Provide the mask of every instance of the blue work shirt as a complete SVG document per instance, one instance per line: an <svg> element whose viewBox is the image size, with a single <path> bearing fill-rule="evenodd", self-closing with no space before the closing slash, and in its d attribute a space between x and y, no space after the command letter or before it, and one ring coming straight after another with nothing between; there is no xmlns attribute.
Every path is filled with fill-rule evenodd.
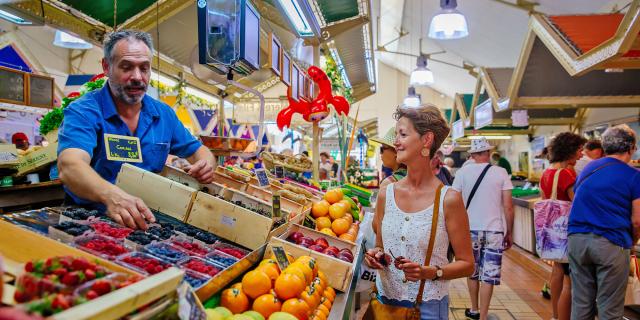
<svg viewBox="0 0 640 320"><path fill-rule="evenodd" d="M135 134L131 133L129 128L119 115L116 108L107 82L103 88L87 93L64 109L64 119L59 132L58 156L64 149L75 148L86 151L91 157L90 165L102 178L114 184L118 173L124 162L108 160L105 148L104 134L114 134L124 136L134 136L139 138L142 157L142 162L129 164L156 173L161 171L169 154L184 158L193 155L202 144L192 135L186 129L169 106L147 95L143 97L138 124ZM78 205L98 205L87 200L78 197L65 187L65 191Z"/></svg>
<svg viewBox="0 0 640 320"><path fill-rule="evenodd" d="M640 198L640 171L615 158L606 157L591 161L582 171L575 184L575 194L569 218L568 230L569 234L592 233L602 236L614 244L627 249L633 245L632 237L633 229L631 219L633 201ZM598 169L594 174L588 175Z"/></svg>

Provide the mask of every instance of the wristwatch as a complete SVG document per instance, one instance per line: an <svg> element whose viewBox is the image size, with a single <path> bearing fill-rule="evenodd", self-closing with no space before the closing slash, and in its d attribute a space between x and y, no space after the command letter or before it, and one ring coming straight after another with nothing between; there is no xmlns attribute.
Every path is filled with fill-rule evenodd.
<svg viewBox="0 0 640 320"><path fill-rule="evenodd" d="M443 278L443 268L442 270L440 266L435 266L436 270L436 274L434 278L431 280L434 281L439 280L442 276Z"/></svg>

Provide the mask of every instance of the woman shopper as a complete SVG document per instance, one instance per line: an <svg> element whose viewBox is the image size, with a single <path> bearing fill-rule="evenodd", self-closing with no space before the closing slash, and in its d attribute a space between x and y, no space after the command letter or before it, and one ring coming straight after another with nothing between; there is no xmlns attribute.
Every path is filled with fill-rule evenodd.
<svg viewBox="0 0 640 320"><path fill-rule="evenodd" d="M431 105L415 108L399 107L393 116L397 119L395 145L397 152L397 160L407 165L407 175L404 179L388 185L381 190L377 200L375 217L377 229L376 246L368 250L365 256L365 262L369 267L380 270L376 279L377 299L372 301L371 310L377 304L388 306L412 307L416 301L421 281L425 281L420 302L421 319L448 319L448 280L467 277L473 273L473 260L468 219L460 193L446 187L434 176L429 162L449 133L449 129L438 108ZM454 263L449 263L446 253L450 242L457 258ZM429 257L427 253L432 235L431 229L435 231L432 247L432 253ZM434 227L432 221L436 212L437 221ZM423 264L428 257L430 261L427 267ZM376 314L377 319L384 319L384 315Z"/></svg>
<svg viewBox="0 0 640 320"><path fill-rule="evenodd" d="M575 165L576 161L581 157L582 148L586 141L582 136L568 132L564 132L557 135L551 142L548 148L548 155L550 163L550 167L545 170L540 180L540 188L542 191L543 198L547 199L551 198L555 175L558 174L557 191L557 200L572 201L574 197L573 186L576 180L576 174L570 167ZM551 289L551 296L553 311L553 319L568 320L571 313L571 283L568 263L562 263L554 262L550 281Z"/></svg>
<svg viewBox="0 0 640 320"><path fill-rule="evenodd" d="M568 252L573 286L572 319L594 319L596 314L600 320L623 319L624 302L629 270L630 249L640 236L640 172L627 164L636 150L636 135L632 129L625 125L608 128L602 136L602 146L606 157L594 160L585 166L575 185L576 194L569 218L569 235Z"/></svg>

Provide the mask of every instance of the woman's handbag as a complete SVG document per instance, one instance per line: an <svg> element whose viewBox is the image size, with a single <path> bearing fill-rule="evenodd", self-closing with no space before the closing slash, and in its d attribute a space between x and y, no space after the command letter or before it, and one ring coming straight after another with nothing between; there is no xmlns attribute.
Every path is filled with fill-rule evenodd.
<svg viewBox="0 0 640 320"><path fill-rule="evenodd" d="M377 290L373 291L369 306L363 318L365 320L386 320L390 319L397 320L420 320L421 316L420 306L422 302L422 298L425 284L425 280L421 280L418 293L415 304L412 308L407 307L395 306L381 303L377 298ZM437 229L439 212L440 196L443 185L441 184L437 189L433 208L433 213L430 238L425 259L424 265L428 266L430 262L433 251Z"/></svg>
<svg viewBox="0 0 640 320"><path fill-rule="evenodd" d="M536 242L536 249L539 255L542 259L565 263L567 263L568 231L568 221L571 205L571 201L557 200L557 187L560 173L563 169L558 169L555 174L553 180L551 198L538 201L534 204L534 218Z"/></svg>

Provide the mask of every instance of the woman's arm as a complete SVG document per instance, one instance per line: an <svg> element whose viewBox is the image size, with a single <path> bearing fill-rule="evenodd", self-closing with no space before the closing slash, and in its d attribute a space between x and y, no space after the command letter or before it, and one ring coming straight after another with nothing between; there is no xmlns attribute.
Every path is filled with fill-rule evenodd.
<svg viewBox="0 0 640 320"><path fill-rule="evenodd" d="M445 196L444 206L445 222L448 235L455 254L455 262L449 264L441 267L443 270L443 279L453 279L467 277L472 275L474 271L474 259L471 246L470 230L468 216L460 193L454 190L450 190Z"/></svg>
<svg viewBox="0 0 640 320"><path fill-rule="evenodd" d="M368 250L367 251L364 258L366 264L370 267L376 269L381 269L386 267L379 262L383 259L386 261L387 266L390 262L390 258L384 252L381 231L386 201L386 194L387 186L384 186L379 192L376 203L376 210L372 224L373 229L376 236L376 240L375 247Z"/></svg>

